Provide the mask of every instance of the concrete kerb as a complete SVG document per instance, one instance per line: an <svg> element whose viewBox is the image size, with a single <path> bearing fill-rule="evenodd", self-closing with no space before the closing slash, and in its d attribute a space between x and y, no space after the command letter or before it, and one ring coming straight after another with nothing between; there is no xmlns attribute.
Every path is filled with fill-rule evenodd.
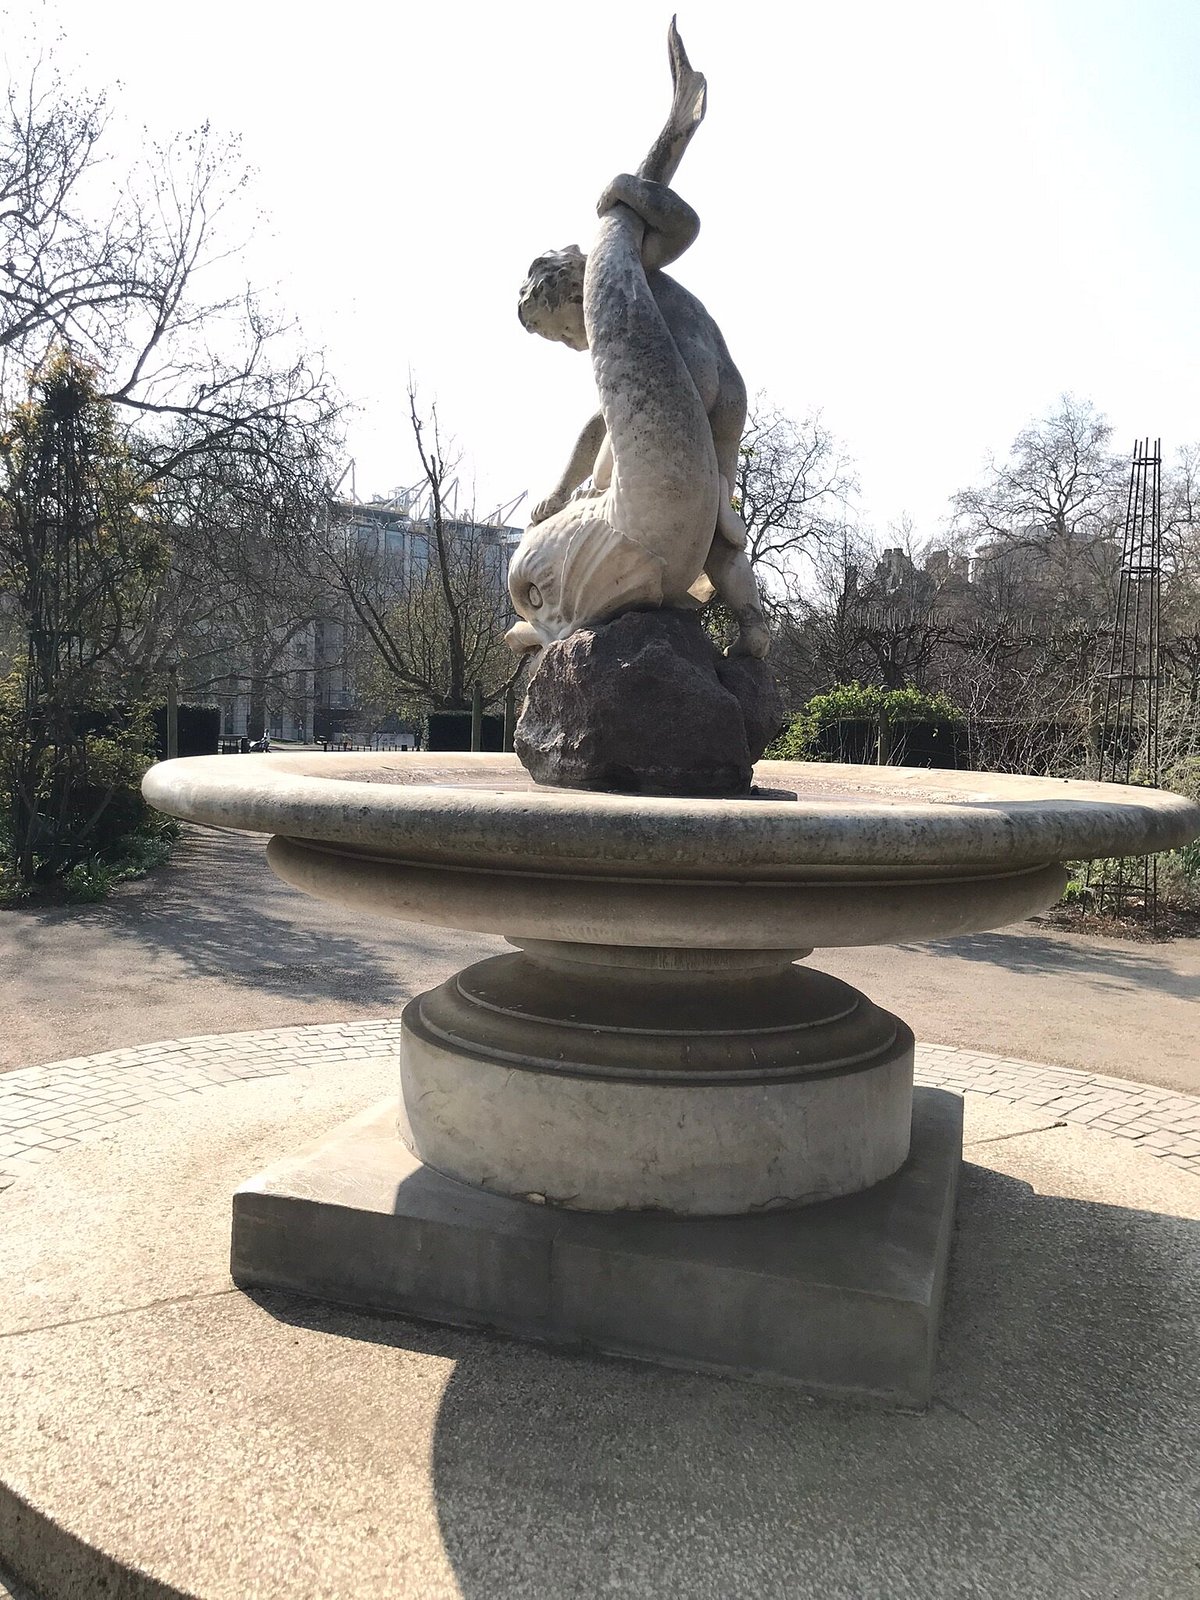
<svg viewBox="0 0 1200 1600"><path fill-rule="evenodd" d="M337 1068L397 1053L400 1039L400 1018L195 1036L15 1070L0 1076L0 1192L58 1152L151 1107L222 1084L290 1074L315 1066ZM920 1085L987 1096L1102 1135L1131 1141L1159 1159L1196 1177L1200 1175L1200 1098L1130 1081L949 1046L918 1044L915 1081Z"/></svg>

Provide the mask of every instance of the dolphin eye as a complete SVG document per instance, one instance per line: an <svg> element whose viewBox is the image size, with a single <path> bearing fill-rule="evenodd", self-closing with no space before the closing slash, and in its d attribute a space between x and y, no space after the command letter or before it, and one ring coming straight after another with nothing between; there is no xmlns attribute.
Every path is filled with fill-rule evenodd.
<svg viewBox="0 0 1200 1600"><path fill-rule="evenodd" d="M527 595L527 602L531 608L536 609L542 606L542 595L540 590L536 585L531 583L528 588Z"/></svg>

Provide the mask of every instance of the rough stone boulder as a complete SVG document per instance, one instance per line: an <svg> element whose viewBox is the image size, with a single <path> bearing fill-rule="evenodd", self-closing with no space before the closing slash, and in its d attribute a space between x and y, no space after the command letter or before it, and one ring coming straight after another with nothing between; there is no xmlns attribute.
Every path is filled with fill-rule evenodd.
<svg viewBox="0 0 1200 1600"><path fill-rule="evenodd" d="M766 663L746 657L725 657L713 646L695 612L665 609L629 612L547 646L532 678L516 732L515 752L538 783L576 788L680 796L729 796L749 793L752 767L784 722L783 702Z"/></svg>

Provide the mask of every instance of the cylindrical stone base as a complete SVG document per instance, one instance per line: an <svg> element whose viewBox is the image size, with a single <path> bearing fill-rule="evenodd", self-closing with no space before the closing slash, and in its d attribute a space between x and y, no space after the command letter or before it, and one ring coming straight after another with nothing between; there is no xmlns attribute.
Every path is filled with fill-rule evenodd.
<svg viewBox="0 0 1200 1600"><path fill-rule="evenodd" d="M484 960L408 1004L403 1016L401 1138L424 1163L448 1176L505 1195L572 1209L730 1215L798 1206L860 1191L895 1172L909 1152L914 1041L907 1026L837 979L790 963L795 952L655 951L526 942L523 953Z"/></svg>

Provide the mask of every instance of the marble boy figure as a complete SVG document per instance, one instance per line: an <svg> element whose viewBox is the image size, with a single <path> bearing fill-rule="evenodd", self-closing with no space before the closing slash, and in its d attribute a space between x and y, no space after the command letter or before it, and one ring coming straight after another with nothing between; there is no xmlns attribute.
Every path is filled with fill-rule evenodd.
<svg viewBox="0 0 1200 1600"><path fill-rule="evenodd" d="M746 529L729 501L746 409L745 387L718 328L701 303L661 269L688 249L700 229L697 214L666 185L705 110L705 79L691 69L673 24L670 41L675 97L670 120L639 173L615 178L599 200L600 233L589 257L574 246L536 259L519 298L520 321L533 333L591 353L602 409L584 428L557 486L538 504L510 568L510 592L521 619L507 636L516 651L536 648L633 606L686 605L715 591L738 617L739 635L732 651L762 657L769 643L757 585L745 551ZM591 487L572 495L590 475Z"/></svg>

